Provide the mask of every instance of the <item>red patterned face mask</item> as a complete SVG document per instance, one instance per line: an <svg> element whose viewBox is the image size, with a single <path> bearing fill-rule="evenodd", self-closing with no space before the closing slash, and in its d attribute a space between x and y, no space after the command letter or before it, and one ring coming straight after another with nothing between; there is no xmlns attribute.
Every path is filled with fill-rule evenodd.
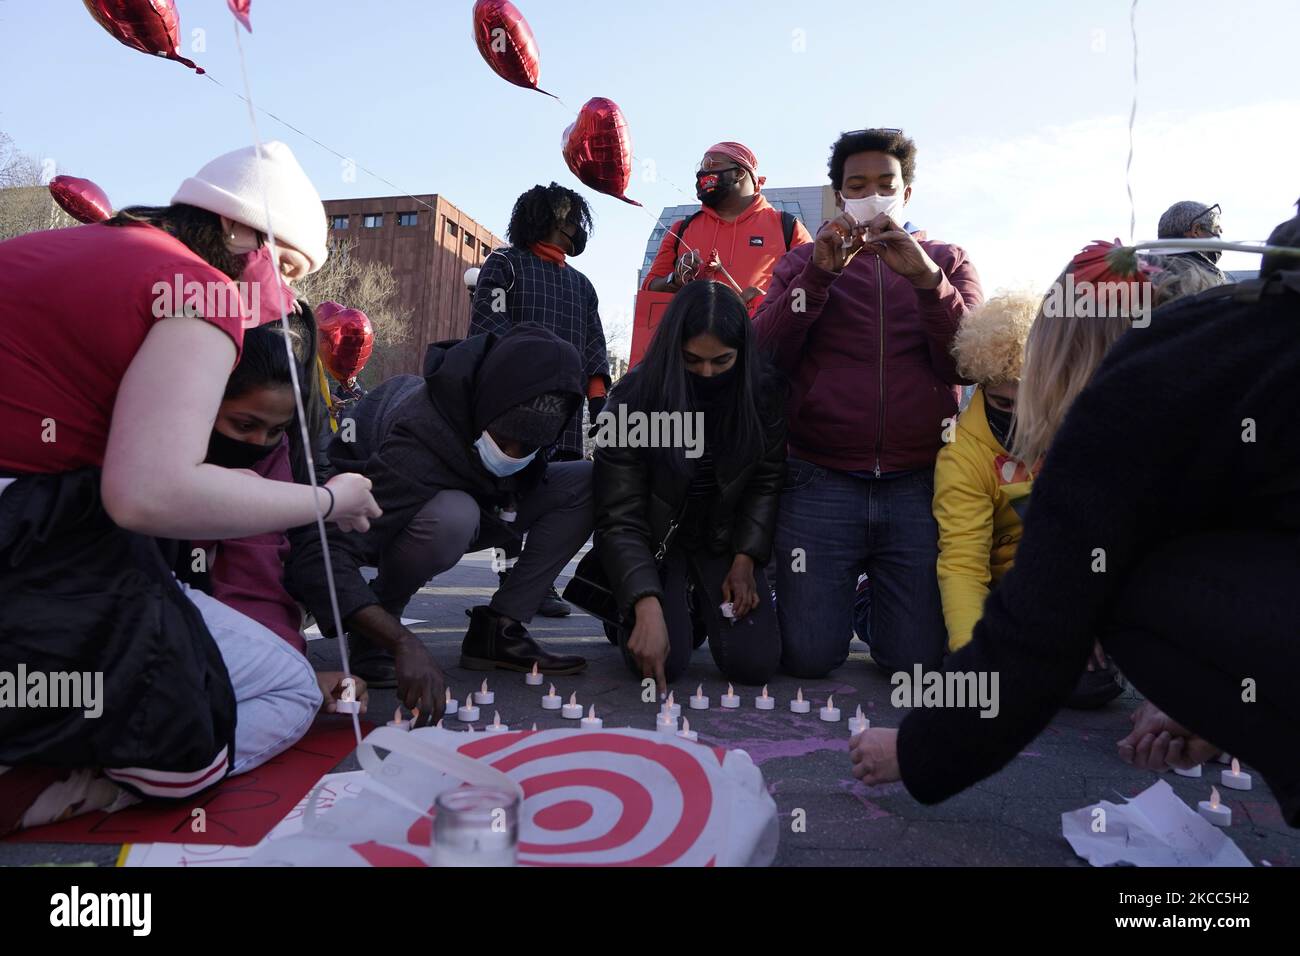
<svg viewBox="0 0 1300 956"><path fill-rule="evenodd" d="M248 315L244 327L251 328L277 321L286 313L296 313L298 309L296 293L280 274L268 246L264 245L256 250L247 254L238 281L238 287Z"/></svg>

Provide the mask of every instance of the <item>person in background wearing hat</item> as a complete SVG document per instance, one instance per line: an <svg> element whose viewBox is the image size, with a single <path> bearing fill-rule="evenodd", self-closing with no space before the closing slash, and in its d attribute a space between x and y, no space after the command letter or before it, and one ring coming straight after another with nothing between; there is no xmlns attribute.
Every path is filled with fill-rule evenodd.
<svg viewBox="0 0 1300 956"><path fill-rule="evenodd" d="M777 262L790 248L812 242L808 230L790 213L776 211L760 192L766 177L757 176L757 158L745 145L736 142L721 142L707 149L696 173L697 196L701 202L700 210L670 226L641 287L647 291L675 293L692 279L714 279L730 286L745 301L752 317L768 288Z"/></svg>
<svg viewBox="0 0 1300 956"><path fill-rule="evenodd" d="M1180 201L1168 208L1159 219L1157 239L1189 238L1194 239L1222 239L1221 209L1218 204L1210 206L1194 201ZM1167 253L1173 258L1184 258L1213 275L1217 280L1216 284L1226 284L1229 278L1217 267L1222 253L1218 250L1189 250L1181 253Z"/></svg>
<svg viewBox="0 0 1300 956"><path fill-rule="evenodd" d="M946 424L957 414L956 386L963 382L950 349L963 317L983 300L979 278L963 248L918 237L902 228L915 174L916 145L898 129L870 129L844 133L833 146L828 171L843 213L822 225L813 243L798 247L781 259L764 302L754 319L759 345L791 379L788 468L775 534L776 593L785 672L803 678L821 678L845 662L853 635L854 586L863 570L869 575L871 593L867 640L875 664L888 672L940 666L945 644L945 628L936 574L938 530L931 508L934 466Z"/></svg>
<svg viewBox="0 0 1300 956"><path fill-rule="evenodd" d="M558 573L592 534L591 462L548 462L546 451L556 444L584 394L583 366L576 350L553 333L535 326L522 326L502 336L482 333L454 343L434 343L426 354L423 376L395 376L373 389L355 410L355 441L336 436L328 449L332 464L340 472L365 473L384 512L365 532L336 531L328 539L342 620L349 633L352 670L372 686L397 686L399 700L431 723L442 717L445 687L442 673L421 641L400 623L401 613L413 595L434 576L456 565L464 554L485 548L517 545L524 531L529 533L519 561L488 604L475 607L461 648L460 666L474 670L504 669L527 672L536 664L545 674L574 674L586 668L583 657L554 655L535 642L526 628ZM287 569L292 588L325 627L331 619L329 593L322 578L319 536L298 530ZM378 576L369 584L360 573L364 565L378 567Z"/></svg>
<svg viewBox="0 0 1300 956"><path fill-rule="evenodd" d="M608 352L596 292L590 280L568 261L584 252L592 226L591 210L580 194L554 183L534 186L517 198L506 233L511 245L494 251L485 260L475 278L470 334L495 333L500 335L515 327L529 323L549 330L575 348L583 362L584 393L593 423L603 407L610 384ZM580 402L550 454L552 461L577 461L584 458L583 414ZM572 610L551 585L538 611L545 617L566 617ZM507 551L507 569L499 572L502 584L515 557Z"/></svg>
<svg viewBox="0 0 1300 956"><path fill-rule="evenodd" d="M184 797L267 761L299 740L317 713L323 694L307 660L266 626L177 581L171 573L173 540L241 538L316 522L318 513L342 529L364 530L379 513L364 475L343 475L316 489L206 462L215 418L248 327L277 319L294 298L288 283L321 267L327 254L324 210L316 191L287 146L273 142L219 156L182 184L167 207L129 207L103 223L28 234L0 244L0 332L6 343L4 373L0 379L0 674L70 672L102 680L96 703L0 707L0 832L122 802L124 794ZM275 232L275 256L265 240Z"/></svg>

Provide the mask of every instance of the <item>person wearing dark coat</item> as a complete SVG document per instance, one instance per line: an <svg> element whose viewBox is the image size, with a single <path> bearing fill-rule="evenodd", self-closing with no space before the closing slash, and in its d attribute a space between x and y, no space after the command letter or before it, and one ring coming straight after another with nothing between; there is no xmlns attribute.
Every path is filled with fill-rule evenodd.
<svg viewBox="0 0 1300 956"><path fill-rule="evenodd" d="M1120 758L1150 769L1187 768L1226 751L1262 772L1290 825L1300 827L1300 608L1293 595L1300 578L1300 388L1300 259L1266 254L1258 280L1215 288L1156 309L1147 328L1134 328L1113 345L1057 432L1035 484L1015 565L989 597L971 642L945 660L945 672L1000 674L1000 702L992 719L974 707L913 708L898 729L870 729L851 742L853 773L870 785L900 779L920 802L936 804L1006 766L1048 723L1068 695L1096 637L1148 703L1120 747ZM1275 229L1269 245L1300 247L1299 216Z"/></svg>
<svg viewBox="0 0 1300 956"><path fill-rule="evenodd" d="M784 388L760 362L745 305L738 295L716 281L695 281L676 294L641 364L620 380L595 427L596 550L625 617L616 637L629 667L636 675L655 678L661 692L684 672L694 649L707 640L715 662L727 680L761 686L775 673L781 658L781 643L764 568L769 559L786 458ZM665 447L648 447L651 436L676 438Z"/></svg>
<svg viewBox="0 0 1300 956"><path fill-rule="evenodd" d="M536 643L525 628L557 574L590 536L592 525L590 462L547 463L546 450L556 442L582 396L581 364L574 348L550 332L536 327L521 327L501 336L486 334L429 346L422 376L396 376L374 389L352 410L353 428L338 431L329 445L330 464L337 472L360 472L369 478L383 514L364 533L329 532L329 546L342 622L349 633L352 670L373 686L396 686L400 702L420 709L422 723L440 719L444 703L444 678L422 642L399 621L410 598L432 577L455 565L465 553L488 547L517 546L524 531L530 532L517 567L488 604L474 608L462 648L461 667L529 671L535 663L548 674L572 674L586 667L582 657L555 655ZM288 586L327 631L332 615L316 528L296 530L287 570ZM360 570L365 565L378 567L378 576L368 584Z"/></svg>

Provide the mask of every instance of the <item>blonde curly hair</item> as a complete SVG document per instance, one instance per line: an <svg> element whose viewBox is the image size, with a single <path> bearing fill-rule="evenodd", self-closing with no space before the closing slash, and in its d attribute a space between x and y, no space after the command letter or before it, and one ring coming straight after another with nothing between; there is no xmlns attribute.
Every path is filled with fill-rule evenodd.
<svg viewBox="0 0 1300 956"><path fill-rule="evenodd" d="M1024 346L1042 298L1026 291L1007 291L993 296L964 318L951 347L960 376L985 386L996 386L1018 382L1021 376Z"/></svg>

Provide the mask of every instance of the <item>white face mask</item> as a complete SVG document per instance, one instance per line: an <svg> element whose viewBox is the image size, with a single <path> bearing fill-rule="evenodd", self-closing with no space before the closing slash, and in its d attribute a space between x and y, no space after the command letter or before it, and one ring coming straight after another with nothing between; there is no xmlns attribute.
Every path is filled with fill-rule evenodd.
<svg viewBox="0 0 1300 956"><path fill-rule="evenodd" d="M485 468L493 474L499 477L505 477L513 474L525 468L533 459L537 453L536 449L521 460L505 455L486 429L475 443L475 447Z"/></svg>
<svg viewBox="0 0 1300 956"><path fill-rule="evenodd" d="M901 225L900 215L904 204L904 196L902 191L890 196L875 195L858 198L843 198L844 209L860 224L868 223L884 212Z"/></svg>

